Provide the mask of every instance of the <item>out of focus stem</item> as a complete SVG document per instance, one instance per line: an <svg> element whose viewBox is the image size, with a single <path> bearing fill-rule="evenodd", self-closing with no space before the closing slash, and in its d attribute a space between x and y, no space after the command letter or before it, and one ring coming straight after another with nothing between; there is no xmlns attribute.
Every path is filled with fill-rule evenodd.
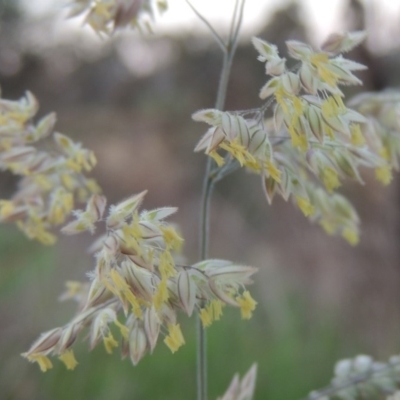
<svg viewBox="0 0 400 400"><path fill-rule="evenodd" d="M219 110L223 110L225 102L232 64L238 42L238 38L243 16L243 11L245 0L236 0L229 38L228 42L223 49L223 63L219 83L215 108ZM200 252L199 257L201 261L208 257L209 239L210 205L216 176L211 174L213 163L212 157L208 157L207 159L203 185L201 206L200 225ZM206 333L198 313L197 318L197 400L207 400L208 387L207 382L207 342Z"/></svg>

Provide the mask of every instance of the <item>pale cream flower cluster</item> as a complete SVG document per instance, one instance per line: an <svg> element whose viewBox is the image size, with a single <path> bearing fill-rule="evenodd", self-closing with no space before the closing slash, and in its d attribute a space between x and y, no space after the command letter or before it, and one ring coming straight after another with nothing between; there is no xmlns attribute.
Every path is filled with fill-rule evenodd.
<svg viewBox="0 0 400 400"><path fill-rule="evenodd" d="M175 260L176 253L180 250L183 240L172 225L165 222L165 218L176 212L176 208L169 207L138 213L138 208L147 192L143 192L109 208L108 217L103 219L107 199L99 195L94 195L87 204L86 211L74 211L75 219L61 230L68 235L86 231L93 231L98 221L104 221L107 233L95 242L91 249L95 252L96 262L90 284L68 283L68 291L62 298L76 298L81 306L77 314L67 325L44 333L24 355L29 361L38 362L43 372L52 367L49 355L58 356L70 370L77 364L71 348L84 327L89 327L89 344L91 349L102 341L108 354L119 345L112 332L118 329L122 339L122 357L129 356L135 366L148 351L154 351L160 332L166 332L164 342L174 353L185 342L177 318L177 311L181 310L190 316L194 310L198 311L205 328L221 317L224 305L231 305L240 308L243 319L250 318L256 304L244 286L251 283L250 277L256 272L256 268L236 265L226 260L208 260L192 265L179 265Z"/></svg>
<svg viewBox="0 0 400 400"><path fill-rule="evenodd" d="M266 63L266 73L272 76L260 91L260 97L269 101L258 109L233 112L224 112L212 109L198 111L193 116L194 120L205 122L211 126L194 150L203 151L215 160L221 170L234 161L259 174L269 203L277 193L287 200L292 197L304 214L320 224L328 234L341 234L350 244L357 244L359 235L359 219L355 210L343 196L332 192L341 185L341 179L348 177L363 183L359 169L365 167L375 169L377 178L385 185L391 181L391 167L396 166L400 139L399 119L388 96L363 96L354 100L357 110L347 107L343 101L344 95L339 86L344 85L358 85L362 83L352 72L364 69L363 65L344 58L340 53L349 51L366 37L363 32L330 36L320 50L315 50L307 44L295 41L286 42L289 54L298 63L292 68L286 67L286 59L279 56L277 47L257 38L253 38L253 43L260 54L259 60ZM391 113L390 129L386 117L386 113Z"/></svg>
<svg viewBox="0 0 400 400"><path fill-rule="evenodd" d="M85 21L96 33L109 35L118 29L126 27L135 28L140 31L151 32L151 23L155 18L158 13L162 13L167 10L168 5L167 0L72 0L69 4L69 16L73 17L81 14L85 14Z"/></svg>
<svg viewBox="0 0 400 400"><path fill-rule="evenodd" d="M359 355L354 358L341 360L336 363L334 370L334 377L328 387L319 391L312 392L307 398L309 400L328 400L332 399L355 400L362 398L371 399L385 398L388 400L396 400L400 398L397 390L400 374L400 356L391 356L387 363L377 361L367 355Z"/></svg>
<svg viewBox="0 0 400 400"><path fill-rule="evenodd" d="M367 118L368 123L362 125L362 133L368 143L369 148L387 161L387 165L377 168L375 172L377 179L387 185L392 179L391 168L398 172L400 168L399 158L400 154L400 91L389 90L384 92L374 93L364 93L352 98L348 103Z"/></svg>
<svg viewBox="0 0 400 400"><path fill-rule="evenodd" d="M30 238L49 245L54 243L57 237L49 231L53 227L62 224L73 208L76 200L84 202L94 193L98 193L100 189L94 180L86 178L85 173L91 170L96 163L95 157L93 152L82 147L80 143L75 143L68 137L60 133L52 133L57 118L54 113L47 115L35 123L33 119L38 112L38 104L35 97L28 91L23 98L17 101L0 99L0 169L10 171L21 178L16 192L10 200L0 199L0 222L16 222L17 226ZM53 140L42 141L51 136Z"/></svg>

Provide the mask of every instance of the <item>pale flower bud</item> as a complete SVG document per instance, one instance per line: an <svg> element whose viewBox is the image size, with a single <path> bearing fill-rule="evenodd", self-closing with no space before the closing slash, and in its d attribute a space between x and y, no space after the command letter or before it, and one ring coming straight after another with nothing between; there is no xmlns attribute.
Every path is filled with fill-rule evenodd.
<svg viewBox="0 0 400 400"><path fill-rule="evenodd" d="M203 109L205 110L200 110L192 114L192 119L195 121L200 122L204 122L208 124L213 126L218 125L221 123L222 112L218 110L214 109Z"/></svg>
<svg viewBox="0 0 400 400"><path fill-rule="evenodd" d="M61 337L62 332L62 328L56 328L42 334L32 345L29 350L25 354L27 355L32 354L41 353L45 354L53 350L56 345L59 341Z"/></svg>
<svg viewBox="0 0 400 400"><path fill-rule="evenodd" d="M121 265L124 275L132 289L134 293L135 293L145 300L151 302L153 297L154 287L152 281L153 274L146 269L137 266L133 263L129 261L124 261Z"/></svg>
<svg viewBox="0 0 400 400"><path fill-rule="evenodd" d="M252 41L253 45L260 54L258 58L259 60L263 62L277 57L278 55L278 51L277 46L269 43L263 40L253 36Z"/></svg>
<svg viewBox="0 0 400 400"><path fill-rule="evenodd" d="M162 321L168 324L172 324L172 325L176 324L177 320L177 317L175 309L167 303L163 303L160 311L159 312L159 316Z"/></svg>
<svg viewBox="0 0 400 400"><path fill-rule="evenodd" d="M160 331L161 326L161 322L156 311L154 307L151 307L146 310L144 314L144 327L147 338L149 342L150 348L150 352L153 352L157 342Z"/></svg>
<svg viewBox="0 0 400 400"><path fill-rule="evenodd" d="M277 184L276 180L269 176L270 177L265 176L262 180L263 185L262 186L263 189L267 199L269 205L271 205L277 188Z"/></svg>
<svg viewBox="0 0 400 400"><path fill-rule="evenodd" d="M329 67L330 71L336 75L342 85L362 85L362 81L349 71L345 69L331 63Z"/></svg>
<svg viewBox="0 0 400 400"><path fill-rule="evenodd" d="M216 297L223 302L230 305L237 307L239 307L239 303L230 295L225 292L223 288L218 285L218 283L211 279L209 279L208 283L211 290Z"/></svg>
<svg viewBox="0 0 400 400"><path fill-rule="evenodd" d="M317 95L318 83L317 73L310 64L306 63L302 63L299 74L299 77L302 85L307 92L313 95Z"/></svg>
<svg viewBox="0 0 400 400"><path fill-rule="evenodd" d="M71 323L64 327L62 333L60 340L58 343L56 348L58 353L61 354L71 347L76 340L80 327L76 324Z"/></svg>
<svg viewBox="0 0 400 400"><path fill-rule="evenodd" d="M340 360L340 361L336 363L334 370L335 376L340 378L344 378L349 377L352 372L352 362L349 358L344 360Z"/></svg>
<svg viewBox="0 0 400 400"><path fill-rule="evenodd" d="M133 364L133 365L137 365L139 361L143 358L147 350L147 341L146 334L141 322L139 320L135 320L131 329L129 340L129 350L130 358Z"/></svg>
<svg viewBox="0 0 400 400"><path fill-rule="evenodd" d="M240 394L237 400L253 399L256 386L257 370L257 364L253 364L249 371L246 374L242 379L240 386Z"/></svg>
<svg viewBox="0 0 400 400"><path fill-rule="evenodd" d="M208 154L216 150L221 143L226 139L226 135L224 131L219 127L212 127L211 129L210 127L211 134L210 139L205 150L206 150L207 155ZM198 151L198 147L196 147L194 151Z"/></svg>
<svg viewBox="0 0 400 400"><path fill-rule="evenodd" d="M259 155L262 156L264 155L263 152L265 150L265 146L267 142L267 134L265 130L260 127L260 126L257 125L250 128L250 132L251 136L250 142L248 145L248 149L251 154L255 156Z"/></svg>
<svg viewBox="0 0 400 400"><path fill-rule="evenodd" d="M36 141L44 138L50 135L52 132L54 128L56 121L57 118L55 113L50 113L41 119L36 126L33 136L32 140Z"/></svg>
<svg viewBox="0 0 400 400"><path fill-rule="evenodd" d="M363 41L365 40L366 36L366 31L359 31L357 32L345 33L337 34L339 33L331 34L321 47L322 50L331 53L336 54L350 51L352 49L357 46Z"/></svg>
<svg viewBox="0 0 400 400"><path fill-rule="evenodd" d="M68 155L73 153L75 149L75 143L67 136L58 132L57 131L54 135L54 139L56 143L59 147L62 150Z"/></svg>
<svg viewBox="0 0 400 400"><path fill-rule="evenodd" d="M207 149L211 144L212 138L216 129L220 129L213 126L214 127L209 128L206 133L205 133L197 144L194 149L194 152L199 152ZM225 137L221 130L221 134L222 133L220 142L218 143L216 147L223 141Z"/></svg>
<svg viewBox="0 0 400 400"><path fill-rule="evenodd" d="M108 254L112 256L117 254L117 250L118 251L120 246L120 242L118 238L115 234L110 234L112 235L108 235L104 240L104 236L102 239L103 239L102 244L103 248L107 251Z"/></svg>
<svg viewBox="0 0 400 400"><path fill-rule="evenodd" d="M289 170L283 169L281 176L281 182L279 186L277 188L285 201L288 201L292 191L292 178L293 180L291 173L287 171Z"/></svg>
<svg viewBox="0 0 400 400"><path fill-rule="evenodd" d="M322 118L321 114L321 110L317 107L312 105L310 105L306 110L305 114L309 123L309 124L311 131L320 143L322 143L324 138L324 131Z"/></svg>
<svg viewBox="0 0 400 400"><path fill-rule="evenodd" d="M335 159L341 171L349 177L353 179L355 179L359 181L359 183L364 184L364 182L355 164L351 158L351 156L344 153L340 153L336 152L335 157Z"/></svg>
<svg viewBox="0 0 400 400"><path fill-rule="evenodd" d="M237 399L238 394L240 391L240 382L239 375L235 374L227 390L224 394L223 397L220 397L216 400L233 400Z"/></svg>
<svg viewBox="0 0 400 400"><path fill-rule="evenodd" d="M228 283L232 282L246 284L251 282L249 278L259 269L249 266L230 265L217 268L207 268L206 273L208 277L215 281Z"/></svg>
<svg viewBox="0 0 400 400"><path fill-rule="evenodd" d="M329 53L337 54L342 52L342 48L344 41L346 37L346 34L342 34L334 33L330 35L329 36L325 42L321 45L321 50L322 50Z"/></svg>
<svg viewBox="0 0 400 400"><path fill-rule="evenodd" d="M179 272L177 279L177 290L180 301L182 305L188 316L192 315L195 304L196 298L196 286L191 278L190 273L184 269Z"/></svg>
<svg viewBox="0 0 400 400"><path fill-rule="evenodd" d="M232 265L232 262L227 260L219 259L209 259L197 263L193 265L193 268L198 269L203 271L215 269L226 266Z"/></svg>
<svg viewBox="0 0 400 400"><path fill-rule="evenodd" d="M293 95L297 95L299 93L300 89L300 79L298 75L292 72L285 73L287 74L282 75L281 80L283 88L289 93Z"/></svg>
<svg viewBox="0 0 400 400"><path fill-rule="evenodd" d="M257 369L257 364L254 364L240 382L239 374L236 373L223 397L220 397L216 400L250 400L254 398L254 394L256 385Z"/></svg>
<svg viewBox="0 0 400 400"><path fill-rule="evenodd" d="M86 210L89 215L90 215L91 221L96 222L100 220L103 216L105 209L107 201L106 197L101 195L95 194L88 201Z"/></svg>
<svg viewBox="0 0 400 400"><path fill-rule="evenodd" d="M127 199L120 203L115 206L110 207L109 215L106 221L107 227L110 229L116 229L121 226L125 219L132 216L134 212L140 205L143 199L147 192L147 190L142 192Z"/></svg>
<svg viewBox="0 0 400 400"><path fill-rule="evenodd" d="M21 107L28 119L33 117L37 112L39 109L39 103L34 95L30 91L26 91L25 98L23 98L20 102Z"/></svg>
<svg viewBox="0 0 400 400"><path fill-rule="evenodd" d="M246 147L247 147L250 139L250 134L249 129L243 117L239 116L233 115L227 112L222 114L222 120L221 127L225 134L228 140L232 142L237 138L239 139L239 143Z"/></svg>
<svg viewBox="0 0 400 400"><path fill-rule="evenodd" d="M37 150L33 147L26 146L24 147L20 147L14 148L8 151L4 152L0 155L0 163L21 163L21 164L29 162L29 161L33 155L36 151Z"/></svg>
<svg viewBox="0 0 400 400"><path fill-rule="evenodd" d="M331 60L331 65L335 65L347 71L351 71L366 70L367 68L368 67L364 65L351 60L343 58L341 55Z"/></svg>
<svg viewBox="0 0 400 400"><path fill-rule="evenodd" d="M290 55L295 59L301 60L305 59L313 54L313 52L312 48L304 43L297 41L291 40L293 41L287 41L285 42L287 46Z"/></svg>
<svg viewBox="0 0 400 400"><path fill-rule="evenodd" d="M353 366L355 370L359 373L363 373L368 372L371 368L373 364L373 360L370 356L364 355L358 355L354 360Z"/></svg>
<svg viewBox="0 0 400 400"><path fill-rule="evenodd" d="M177 212L178 208L176 207L165 207L157 209L156 209L149 211L145 211L141 213L141 218L151 221L159 221L164 219Z"/></svg>
<svg viewBox="0 0 400 400"><path fill-rule="evenodd" d="M141 235L143 239L150 239L162 236L162 233L160 229L154 224L150 222L146 221L140 221L139 224L141 232Z"/></svg>
<svg viewBox="0 0 400 400"><path fill-rule="evenodd" d="M271 79L261 88L259 95L260 99L265 99L270 96L274 94L277 89L279 88L281 81L280 77L275 77Z"/></svg>
<svg viewBox="0 0 400 400"><path fill-rule="evenodd" d="M285 65L286 59L284 58L276 57L267 62L266 67L266 72L268 75L277 76L282 75L285 71L286 70Z"/></svg>
<svg viewBox="0 0 400 400"><path fill-rule="evenodd" d="M86 303L83 308L83 310L86 310L96 306L110 299L111 295L111 293L101 284L97 278L91 282L87 297Z"/></svg>

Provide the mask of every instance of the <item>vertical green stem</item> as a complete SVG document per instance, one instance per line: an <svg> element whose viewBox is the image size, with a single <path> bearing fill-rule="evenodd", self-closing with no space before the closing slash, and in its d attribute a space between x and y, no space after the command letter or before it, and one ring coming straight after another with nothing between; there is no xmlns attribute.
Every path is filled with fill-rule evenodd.
<svg viewBox="0 0 400 400"><path fill-rule="evenodd" d="M208 255L209 239L209 207L213 189L213 180L210 175L213 162L212 158L208 157L207 160L202 193L201 213L200 220L201 218L200 251L200 255L199 253L200 261L206 259ZM228 52L224 56L223 63L215 107L217 110L222 110L224 106L231 68L233 57Z"/></svg>
<svg viewBox="0 0 400 400"><path fill-rule="evenodd" d="M209 212L210 202L213 190L213 185L212 178L210 178L210 174L212 165L212 159L209 157L207 161L203 186L200 228L200 260L203 260L207 258L209 237ZM196 315L197 334L197 400L207 400L207 389L208 385L207 378L207 341L206 332L202 324L199 314Z"/></svg>
<svg viewBox="0 0 400 400"><path fill-rule="evenodd" d="M202 200L200 222L200 260L204 260L208 257L209 237L209 225L210 203L213 191L214 183L213 178L210 176L213 160L208 156L205 172L202 195ZM207 343L206 332L201 322L199 315L197 315L197 400L207 400ZM236 28L235 35L231 35L230 40L226 48L224 55L215 108L221 111L224 107L228 85L233 59L237 45L237 33L240 28L243 12L244 0L241 9L241 13Z"/></svg>

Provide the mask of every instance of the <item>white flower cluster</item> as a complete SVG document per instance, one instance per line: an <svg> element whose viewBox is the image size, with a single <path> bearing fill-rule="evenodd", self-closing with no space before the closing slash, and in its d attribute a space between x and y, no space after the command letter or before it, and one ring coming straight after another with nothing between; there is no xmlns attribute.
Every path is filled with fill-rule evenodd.
<svg viewBox="0 0 400 400"><path fill-rule="evenodd" d="M105 221L107 233L95 242L91 249L96 253L96 266L91 276L91 284L68 283L68 291L62 298L76 298L80 305L79 313L66 325L44 333L24 355L29 361L38 362L43 371L53 367L48 355L57 355L72 370L77 364L71 349L81 331L86 327L90 329L89 342L91 349L102 341L107 352L111 353L118 344L112 333L111 324L118 328L122 337L122 357L129 355L135 366L148 350L152 352L156 345L160 331L168 332L164 341L173 353L185 342L177 318L177 311L181 310L190 316L194 310L198 311L205 328L221 317L223 306L228 305L239 307L243 318L250 318L256 304L244 286L251 283L250 277L256 272L256 268L236 265L226 260L207 260L190 266L178 265L174 257L181 247L183 240L172 225L166 223L164 219L176 212L177 208L164 208L138 213L138 208L146 192L142 192L110 208ZM95 194L88 203L86 210L74 212L76 218L62 229L65 234L72 234L94 229L97 222L102 221L107 199ZM123 314L123 322L118 320L118 313Z"/></svg>
<svg viewBox="0 0 400 400"><path fill-rule="evenodd" d="M259 109L230 112L224 112L212 109L198 111L193 116L193 120L205 122L211 126L194 150L203 151L215 160L219 168L225 168L224 164L236 162L261 176L268 202L278 193L286 200L292 197L304 214L320 224L328 234L341 234L350 244L357 244L359 235L359 219L355 210L343 196L332 192L340 186L343 178L352 178L363 184L359 169L365 167L375 169L376 176L384 185L391 181L391 167L398 167L398 157L400 145L400 136L398 95L368 95L357 97L352 103L356 109L348 108L343 101L344 93L340 90L339 85L358 85L362 83L352 72L366 68L353 61L344 58L340 53L348 51L361 42L365 36L363 32L330 36L320 50L315 50L308 45L297 41L287 41L288 54L298 63L292 68L287 68L286 59L279 56L277 47L257 38L253 38L253 43L260 54L259 60L266 63L266 74L273 76L260 91L260 97L269 101ZM273 115L266 115L271 108Z"/></svg>
<svg viewBox="0 0 400 400"><path fill-rule="evenodd" d="M378 179L385 184L389 184L392 178L391 169L399 171L400 167L399 159L400 153L400 91L390 90L384 92L372 93L364 93L353 98L348 103L366 117L369 123L362 125L362 133L368 143L369 148L374 152L386 160L390 168L384 167L377 168L375 172Z"/></svg>
<svg viewBox="0 0 400 400"><path fill-rule="evenodd" d="M88 179L84 173L91 170L96 163L95 155L92 151L82 148L81 144L73 142L69 137L60 133L52 133L57 118L54 113L47 115L36 123L32 121L38 110L38 103L31 93L27 92L26 96L16 102L0 98L0 169L10 171L21 178L16 192L10 200L0 199L0 222L16 222L18 227L31 239L36 239L45 244L53 244L57 238L48 230L55 226L62 224L73 208L75 200L86 202L92 193L97 193L101 190L93 179ZM48 141L43 147L42 140L52 135L53 142Z"/></svg>
<svg viewBox="0 0 400 400"><path fill-rule="evenodd" d="M168 5L166 0L72 0L69 4L69 16L74 17L81 14L86 14L85 21L96 33L109 35L118 29L126 27L135 28L141 31L151 31L151 21L154 20L157 13L162 13L167 10Z"/></svg>
<svg viewBox="0 0 400 400"><path fill-rule="evenodd" d="M345 400L370 399L372 400L384 398L390 394L394 395L387 398L393 400L398 398L398 392L400 373L400 356L392 356L387 363L378 362L373 360L370 356L364 355L360 355L352 359L347 359L337 362L334 371L335 375L331 382L331 385L324 389L312 392L307 399L310 400L318 400L341 399Z"/></svg>

